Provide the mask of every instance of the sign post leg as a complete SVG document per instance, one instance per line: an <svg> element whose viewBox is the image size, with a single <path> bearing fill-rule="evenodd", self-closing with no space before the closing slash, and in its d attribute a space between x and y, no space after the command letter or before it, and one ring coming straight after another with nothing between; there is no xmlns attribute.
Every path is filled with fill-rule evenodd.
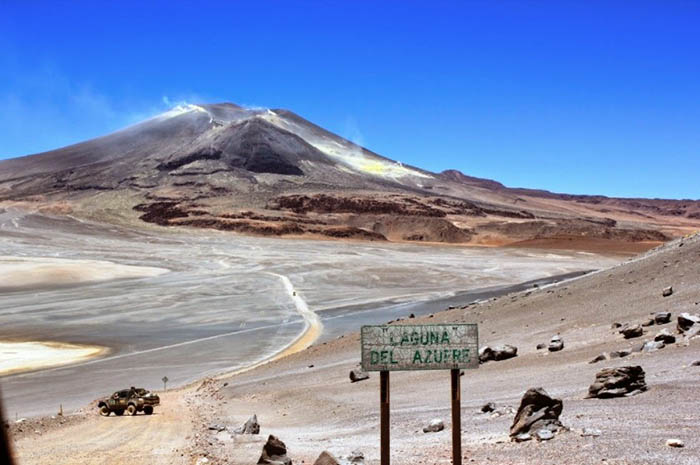
<svg viewBox="0 0 700 465"><path fill-rule="evenodd" d="M453 465L462 465L461 439L461 392L460 369L451 369L451 389L452 421L452 435L453 457Z"/></svg>
<svg viewBox="0 0 700 465"><path fill-rule="evenodd" d="M381 465L390 465L390 394L389 371L380 371L380 449Z"/></svg>

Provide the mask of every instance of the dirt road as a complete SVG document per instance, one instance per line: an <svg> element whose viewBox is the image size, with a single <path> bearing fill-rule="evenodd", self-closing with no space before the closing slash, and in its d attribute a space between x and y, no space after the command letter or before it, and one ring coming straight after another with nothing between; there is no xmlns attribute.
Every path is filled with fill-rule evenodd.
<svg viewBox="0 0 700 465"><path fill-rule="evenodd" d="M151 416L143 415L118 417L113 415L106 417L88 414L79 422L65 426L57 426L45 431L38 427L39 433L32 432L16 441L14 450L18 463L22 465L43 464L49 463L70 465L125 464L131 465L148 464L186 464L193 463L190 452L197 415L187 404L185 400L187 394L181 391L161 394L162 404Z"/></svg>

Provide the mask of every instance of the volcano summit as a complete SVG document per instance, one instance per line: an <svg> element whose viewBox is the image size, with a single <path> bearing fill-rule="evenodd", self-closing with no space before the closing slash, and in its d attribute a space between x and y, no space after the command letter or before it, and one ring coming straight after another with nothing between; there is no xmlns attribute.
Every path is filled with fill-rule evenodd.
<svg viewBox="0 0 700 465"><path fill-rule="evenodd" d="M329 237L375 240L463 243L478 245L517 245L638 251L700 227L700 201L628 199L556 194L545 191L507 188L498 182L467 176L455 170L433 173L385 158L327 131L287 110L251 110L229 103L180 106L148 120L109 135L52 151L0 162L0 203L102 221L137 226L157 225L216 229L256 235Z"/></svg>

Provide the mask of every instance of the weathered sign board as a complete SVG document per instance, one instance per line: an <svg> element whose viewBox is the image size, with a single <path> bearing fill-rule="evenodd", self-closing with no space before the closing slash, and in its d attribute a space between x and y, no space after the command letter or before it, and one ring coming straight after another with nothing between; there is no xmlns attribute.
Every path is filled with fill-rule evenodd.
<svg viewBox="0 0 700 465"><path fill-rule="evenodd" d="M387 325L365 326L361 327L362 366L365 371L431 370L478 368L478 329L476 324L434 324L430 325Z"/></svg>

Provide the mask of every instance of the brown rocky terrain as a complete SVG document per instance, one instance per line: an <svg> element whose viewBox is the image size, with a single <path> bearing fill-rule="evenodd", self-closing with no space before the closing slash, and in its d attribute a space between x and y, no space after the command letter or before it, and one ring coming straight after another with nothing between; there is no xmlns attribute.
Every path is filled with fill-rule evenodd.
<svg viewBox="0 0 700 465"><path fill-rule="evenodd" d="M688 200L628 199L559 194L538 190L508 188L495 181L471 177L453 170L435 174L384 158L323 129L286 110L250 110L228 103L184 106L113 134L42 154L0 161L0 204L144 227L152 225L219 229L244 234L280 236L306 236L376 240L432 242L478 245L536 244L554 247L631 251L647 249L671 238L700 229L700 202Z"/></svg>

